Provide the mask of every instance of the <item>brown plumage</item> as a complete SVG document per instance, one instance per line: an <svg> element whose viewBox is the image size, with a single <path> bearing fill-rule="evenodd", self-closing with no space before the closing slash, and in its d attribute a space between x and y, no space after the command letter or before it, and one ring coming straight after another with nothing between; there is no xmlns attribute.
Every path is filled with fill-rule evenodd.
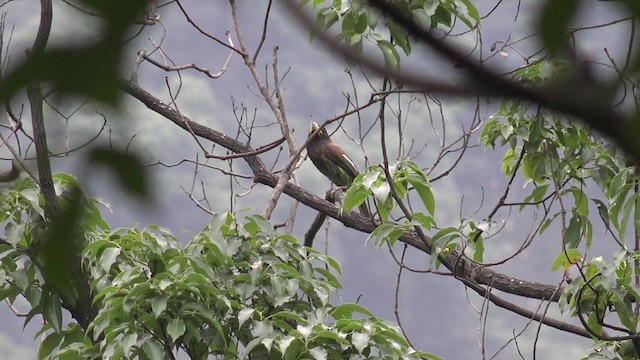
<svg viewBox="0 0 640 360"><path fill-rule="evenodd" d="M359 174L358 169L342 148L332 141L324 128L321 129L317 123L313 122L310 129L309 134L311 138L307 146L308 155L318 170L336 185L342 187L349 187L355 178ZM370 216L366 203L360 206L360 212L365 216Z"/></svg>

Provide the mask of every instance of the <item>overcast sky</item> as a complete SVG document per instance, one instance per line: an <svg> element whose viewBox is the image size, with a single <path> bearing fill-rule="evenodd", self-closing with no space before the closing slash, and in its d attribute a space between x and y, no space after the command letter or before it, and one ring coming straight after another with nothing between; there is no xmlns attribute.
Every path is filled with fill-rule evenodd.
<svg viewBox="0 0 640 360"><path fill-rule="evenodd" d="M260 70L270 65L273 46L278 44L281 74L288 70L283 86L289 120L299 142L303 142L311 121L321 121L345 111L345 93L353 94L352 83L346 72L347 65L316 41L310 41L308 31L299 27L276 1L259 65ZM462 284L449 277L405 272L401 281L398 309L407 335L416 347L449 359L479 358L478 315L475 309L482 307L482 299L466 291ZM206 225L210 216L193 204L183 190L192 187L193 166L153 167L155 200L152 205L136 203L117 190L108 174L86 167L81 152L52 162L55 170L74 172L93 196L99 196L113 205L114 213L103 215L114 226L144 226L153 222L170 228L185 242ZM71 142L81 143L95 134L102 121L96 110L104 111L109 120L108 131L98 140L122 145L131 142L131 148L142 154L148 163L159 161L174 163L184 159L194 159L200 149L190 135L131 99L125 99L123 108L117 112L89 103L70 120ZM353 231L332 220L328 227L328 254L337 258L344 269L343 288L335 302L357 302L369 308L378 316L395 322L394 306L398 267L386 247L377 250L372 244L365 245L366 234ZM274 117L259 96L242 59L235 56L225 76L215 81L189 70L182 73L182 86L178 101L181 111L195 121L234 134L236 126L232 106L244 105L260 125L271 123ZM506 181L500 170L501 149L491 150L475 147L470 150L458 167L450 176L433 184L437 202L437 219L440 226L455 224L459 217L462 193L465 197L462 212L468 215L478 208L477 220L481 221L499 197ZM185 20L174 4L162 8L162 22L167 30L162 49L178 64L196 63L217 73L229 52L197 33ZM527 279L555 283L560 281L562 274L549 271L554 253L559 250L559 242L552 236L537 241L519 257L519 261L501 266L498 270ZM529 28L536 11L523 1L517 23L513 21L516 3L502 5L482 25L483 48L486 54L494 41L522 38L534 31ZM417 99L408 106L404 98L400 107L408 113L406 141L414 144L413 150L425 148L415 160L427 168L438 150L437 139L429 124L426 100ZM7 358L34 358L38 341L32 338L39 325L22 328L22 321L4 306L0 312L1 321L0 346ZM6 6L8 28L14 29L10 51L15 63L33 40L38 21L36 3L17 2ZM92 21L61 2L55 1L52 43L91 39L99 30L91 27ZM591 341L543 327L537 347L540 358L576 358L585 353ZM492 354L524 328L528 320L491 306L487 323L487 354ZM185 6L194 20L220 39L232 26L228 3L184 1ZM503 235L491 240L488 257L500 258L517 248L530 226L531 212L500 217L507 222ZM438 97L443 104L443 120L452 138L471 123L475 102L455 98ZM204 183L214 212L230 209L228 179L216 170L208 169L199 174L197 180ZM263 2L240 1L242 29L251 49L255 48L262 28ZM429 51L416 46L409 66L424 67L442 78L455 77L458 71L451 63L433 58ZM138 50L144 47L148 51L163 38L163 27L158 24L145 28L131 46L124 70L127 78ZM308 160L297 172L302 186L321 197L331 185ZM166 102L165 74L144 63L139 73L141 85ZM271 189L258 185L248 195L236 199L238 208L249 208L244 214L261 213ZM347 148L360 168L365 166L363 153L343 131L334 135L334 140ZM506 49L506 53L495 57L490 64L505 69L516 68L522 62L513 49ZM595 37L580 39L581 48L602 55L598 39L612 39L611 31L624 31L613 27ZM381 163L378 131L377 127L364 143L370 163ZM316 213L301 205L294 234L301 239ZM64 123L49 110L52 147L60 150L66 145L59 139ZM616 15L596 1L592 1L594 8L581 16L595 23ZM533 322L517 341L521 351L530 355L537 327ZM258 146L279 138L275 126L256 131L252 146ZM366 101L371 91L358 68L351 68L361 101ZM422 269L429 267L429 258L423 253L408 248L407 262ZM290 200L284 198L272 220L275 224L286 218ZM56 99L57 103L69 111L80 103L81 99ZM512 343L496 358L513 359L519 352ZM351 136L357 131L355 116L345 120L344 127ZM471 33L454 40L464 46L473 46L475 34ZM361 113L361 122L369 125L375 118L375 109ZM526 52L536 48L535 39L517 45L518 50ZM481 116L485 121L499 103L493 102ZM518 300L520 304L535 310L539 302ZM522 178L517 178L515 187L521 192L525 184ZM478 7L484 15L493 7L493 3ZM316 248L325 248L324 239L316 239ZM170 75L170 84L177 86L177 77ZM237 171L249 174L239 161ZM372 82L379 88L380 80L371 75ZM399 255L403 246L397 245L394 250ZM558 317L553 303L550 313ZM398 146L391 141L392 154ZM273 152L265 158L276 159Z"/></svg>

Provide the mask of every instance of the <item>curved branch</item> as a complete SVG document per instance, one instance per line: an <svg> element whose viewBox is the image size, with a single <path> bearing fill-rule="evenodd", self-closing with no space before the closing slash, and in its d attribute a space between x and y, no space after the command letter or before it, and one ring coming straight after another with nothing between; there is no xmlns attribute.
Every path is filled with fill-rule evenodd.
<svg viewBox="0 0 640 360"><path fill-rule="evenodd" d="M226 155L220 155L206 154L205 157L210 158L221 160L226 160L239 158L243 158L249 156L255 156L265 152L267 152L277 147L286 141L285 136L279 139L270 143L263 145L250 152L246 153L241 153Z"/></svg>
<svg viewBox="0 0 640 360"><path fill-rule="evenodd" d="M557 301L561 292L553 285L519 279L470 263L459 263L459 253L453 252L443 259L443 263L457 278L481 285L485 285L504 292L524 297L544 300ZM213 129L192 121L179 113L143 89L132 83L122 79L121 86L122 90L137 99L153 111L163 116L185 130L191 129L195 135L207 139L236 153L250 153L255 150L247 145ZM331 217L341 222L346 226L365 233L371 233L378 225L367 218L354 212L344 212L337 206L291 183L287 183L284 189L284 193L306 205ZM273 187L277 185L279 177L270 172L258 156L245 156L244 159L252 170L254 177L254 182ZM423 252L431 253L432 249L430 243L425 244L416 232L407 232L401 236L399 240ZM430 237L425 236L428 242L432 241Z"/></svg>

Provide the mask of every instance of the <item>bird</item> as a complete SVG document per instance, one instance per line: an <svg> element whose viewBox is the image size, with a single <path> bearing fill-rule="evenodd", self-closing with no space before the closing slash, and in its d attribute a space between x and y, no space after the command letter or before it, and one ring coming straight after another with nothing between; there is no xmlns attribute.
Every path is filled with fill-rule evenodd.
<svg viewBox="0 0 640 360"><path fill-rule="evenodd" d="M354 163L340 146L331 140L325 129L320 127L316 122L313 122L309 131L309 140L307 146L307 151L308 155L315 167L333 183L340 187L350 187L353 181L360 173ZM362 215L369 217L370 213L365 202L360 207L360 211Z"/></svg>

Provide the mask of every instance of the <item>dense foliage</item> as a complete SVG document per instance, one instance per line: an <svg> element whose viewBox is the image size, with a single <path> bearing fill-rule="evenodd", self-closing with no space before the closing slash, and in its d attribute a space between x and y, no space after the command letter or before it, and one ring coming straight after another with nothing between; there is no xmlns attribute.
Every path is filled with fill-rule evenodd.
<svg viewBox="0 0 640 360"><path fill-rule="evenodd" d="M210 354L232 359L258 356L289 359L308 357L318 359L352 357L417 358L431 355L413 351L396 326L376 317L365 308L356 304L336 304L331 297L341 286L338 278L341 268L333 259L300 245L293 236L276 232L271 224L260 216L237 217L230 213L215 214L206 228L183 246L171 232L159 226L150 226L144 229L110 229L101 216L97 206L105 202L87 198L82 224L76 230L82 232L82 272L89 284L97 314L85 332L77 323L63 321L59 294L44 281L36 245L47 232L48 225L42 218L42 201L34 182L27 178L18 182L12 190L3 192L0 201L8 237L1 245L2 296L12 302L22 293L32 306L26 322L41 314L47 321L40 332L47 335L40 348L39 358L123 358L155 359L170 357L179 348L195 359L206 359ZM78 185L73 177L58 173L56 185L61 190ZM74 284L66 284L66 293L74 292Z"/></svg>

